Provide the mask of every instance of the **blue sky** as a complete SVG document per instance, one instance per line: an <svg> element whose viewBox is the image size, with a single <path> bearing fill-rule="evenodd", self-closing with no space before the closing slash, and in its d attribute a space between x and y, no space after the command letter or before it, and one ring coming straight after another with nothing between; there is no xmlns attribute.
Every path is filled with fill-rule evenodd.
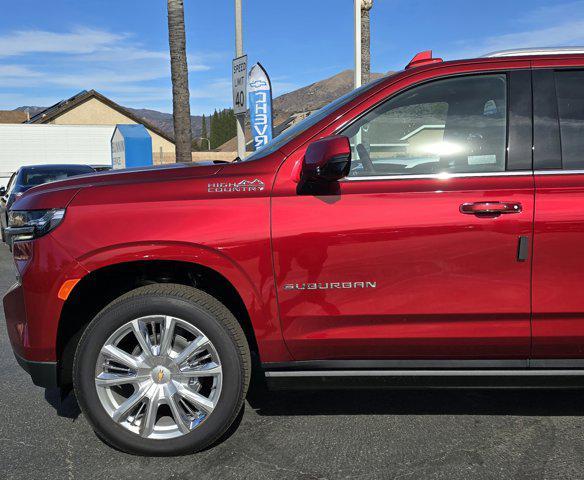
<svg viewBox="0 0 584 480"><path fill-rule="evenodd" d="M4 6L0 21L0 109L10 109L22 105L50 105L81 90L94 88L125 106L171 111L171 94L169 76L166 12L166 0L21 0ZM376 0L372 12L372 71L400 70L416 52L432 48L436 55L450 59L477 55L498 49L535 46L584 45L584 1L502 0ZM352 0L244 0L244 46L251 62L260 61L271 74L276 95L295 89L352 67ZM233 0L185 0L192 114L208 113L217 107L231 106L230 64L234 48L233 25Z"/></svg>

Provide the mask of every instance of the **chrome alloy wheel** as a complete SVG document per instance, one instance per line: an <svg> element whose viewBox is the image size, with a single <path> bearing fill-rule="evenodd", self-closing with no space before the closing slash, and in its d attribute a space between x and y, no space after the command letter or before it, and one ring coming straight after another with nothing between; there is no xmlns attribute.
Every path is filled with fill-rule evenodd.
<svg viewBox="0 0 584 480"><path fill-rule="evenodd" d="M220 397L222 385L222 368L218 353L209 339L198 329L186 321L171 316L153 315L132 320L116 330L103 345L97 360L95 371L95 384L100 402L111 418L121 426L145 438L154 439L164 439L175 438L189 433L202 423L213 411Z"/></svg>

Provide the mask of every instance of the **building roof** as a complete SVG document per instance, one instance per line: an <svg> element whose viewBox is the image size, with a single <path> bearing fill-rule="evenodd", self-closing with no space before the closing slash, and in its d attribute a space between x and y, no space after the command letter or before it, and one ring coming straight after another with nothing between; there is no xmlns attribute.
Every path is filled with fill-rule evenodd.
<svg viewBox="0 0 584 480"><path fill-rule="evenodd" d="M12 110L6 111L4 110L0 110L0 124L16 124L23 123L27 120L27 116L26 112L21 111L17 110Z"/></svg>
<svg viewBox="0 0 584 480"><path fill-rule="evenodd" d="M116 128L126 139L131 138L136 138L141 139L145 137L149 137L144 125L138 124L119 124Z"/></svg>
<svg viewBox="0 0 584 480"><path fill-rule="evenodd" d="M139 117L129 110L106 97L95 90L84 90L66 100L64 100L42 111L31 117L27 123L43 124L48 123L65 113L92 99L96 99L101 102L137 123L141 124L161 137L174 144L174 139L156 126L144 119Z"/></svg>

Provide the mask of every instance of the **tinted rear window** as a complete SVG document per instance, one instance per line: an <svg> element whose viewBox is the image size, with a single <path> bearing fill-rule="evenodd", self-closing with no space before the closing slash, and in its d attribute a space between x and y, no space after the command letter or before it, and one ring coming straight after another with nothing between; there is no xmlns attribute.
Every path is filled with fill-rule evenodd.
<svg viewBox="0 0 584 480"><path fill-rule="evenodd" d="M23 171L21 178L21 182L23 186L30 187L46 183L65 179L73 176L91 173L95 171L89 167L78 168L60 169L55 169L51 170L47 169L37 170Z"/></svg>
<svg viewBox="0 0 584 480"><path fill-rule="evenodd" d="M584 71L562 71L556 73L556 83L560 121L561 140L563 167L565 169L584 169Z"/></svg>

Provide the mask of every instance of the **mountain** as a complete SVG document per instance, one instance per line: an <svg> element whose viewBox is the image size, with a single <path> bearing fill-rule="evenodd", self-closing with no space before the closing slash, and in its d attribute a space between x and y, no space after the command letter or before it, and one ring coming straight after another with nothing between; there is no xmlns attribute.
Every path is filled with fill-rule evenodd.
<svg viewBox="0 0 584 480"><path fill-rule="evenodd" d="M157 111L148 109L136 109L124 107L138 117L155 126L172 137L174 133L173 120L172 114ZM202 124L202 116L196 116L191 116L191 123L194 137L200 136ZM28 112L31 117L46 109L48 107L30 106L22 106L13 110L19 111Z"/></svg>
<svg viewBox="0 0 584 480"><path fill-rule="evenodd" d="M28 112L29 116L31 117L42 111L46 109L46 107L30 106L24 106L13 109L17 111Z"/></svg>
<svg viewBox="0 0 584 480"><path fill-rule="evenodd" d="M353 89L353 70L345 70L331 77L282 95L274 99L273 104L273 110L280 112L284 112L290 114L315 110L320 108ZM372 73L371 80L374 80L386 74Z"/></svg>
<svg viewBox="0 0 584 480"><path fill-rule="evenodd" d="M273 114L274 136L278 134L298 121L304 118L306 113L319 109L334 100L352 90L354 85L353 70L344 70L336 75L282 95L273 99ZM237 139L233 138L219 147L220 151L233 151L237 149ZM248 150L252 148L249 144L251 137L249 123L246 121L246 142ZM371 73L371 81L393 72L388 72L387 74Z"/></svg>
<svg viewBox="0 0 584 480"><path fill-rule="evenodd" d="M274 126L278 125L288 119L293 114L312 111L318 109L353 89L353 70L344 70L336 75L282 95L274 99L273 103L274 115ZM164 132L172 136L174 132L172 114L146 109L140 109L126 108L133 114L160 129ZM202 116L196 115L191 117L191 121L193 132L193 137L199 137L201 133ZM14 110L27 111L32 116L45 109L45 107L31 106L22 106ZM384 75L379 73L371 73L371 80L376 79ZM209 127L209 118L207 123Z"/></svg>
<svg viewBox="0 0 584 480"><path fill-rule="evenodd" d="M143 119L157 127L169 135L173 136L174 132L173 119L172 114L157 111L148 109L138 109L126 108L131 112L138 117ZM202 116L194 115L196 116L191 116L191 122L193 137L199 137L201 133L202 121Z"/></svg>

